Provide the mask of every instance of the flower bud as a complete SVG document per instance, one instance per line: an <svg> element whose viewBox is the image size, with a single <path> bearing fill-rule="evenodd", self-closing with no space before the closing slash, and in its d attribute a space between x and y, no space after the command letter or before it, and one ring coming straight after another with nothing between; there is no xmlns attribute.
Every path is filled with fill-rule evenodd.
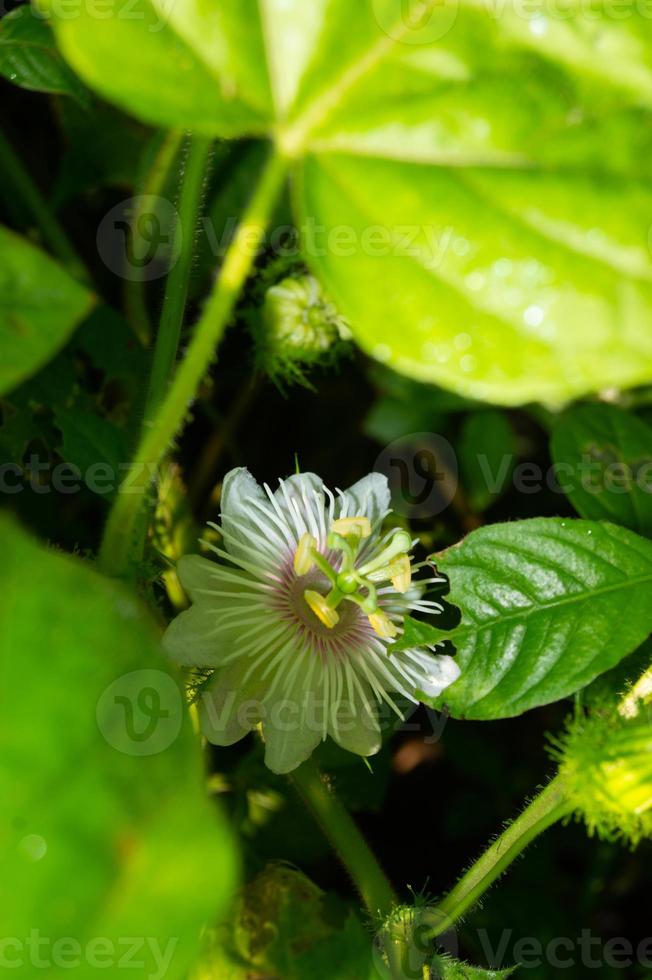
<svg viewBox="0 0 652 980"><path fill-rule="evenodd" d="M311 274L286 278L268 289L265 296L263 311L264 334L261 352L265 367L270 376L280 381L294 381L308 385L306 371L319 362L332 363L342 349L342 341L349 340L351 333L345 320L324 294L318 281Z"/></svg>
<svg viewBox="0 0 652 980"><path fill-rule="evenodd" d="M635 847L642 838L652 836L652 724L644 711L635 720L628 720L617 714L609 715L595 711L590 717L575 717L554 749L560 761L560 773L567 782L577 813L583 817L591 834L595 833L608 840L623 839Z"/></svg>

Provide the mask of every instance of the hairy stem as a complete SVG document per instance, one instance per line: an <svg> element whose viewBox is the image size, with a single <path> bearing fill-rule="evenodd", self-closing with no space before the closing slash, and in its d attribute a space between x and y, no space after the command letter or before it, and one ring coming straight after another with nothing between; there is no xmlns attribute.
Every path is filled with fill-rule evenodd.
<svg viewBox="0 0 652 980"><path fill-rule="evenodd" d="M131 230L134 238L140 235L140 223L146 213L150 210L152 197L160 195L181 146L183 135L182 131L172 130L164 135L153 161L139 189L134 213L131 218ZM124 288L124 300L127 319L143 345L147 346L151 340L152 328L145 298L145 282L138 278L133 279L126 278Z"/></svg>
<svg viewBox="0 0 652 980"><path fill-rule="evenodd" d="M227 251L218 280L205 307L186 355L153 418L148 422L136 452L128 475L121 486L108 520L100 552L100 564L107 574L123 576L132 572L138 545L139 518L156 475L158 466L174 439L182 429L199 385L216 353L216 349L227 326L240 293L250 273L272 211L287 175L288 161L274 153L269 158L249 206Z"/></svg>
<svg viewBox="0 0 652 980"><path fill-rule="evenodd" d="M186 307L190 275L194 252L195 236L212 145L211 139L189 136L181 171L177 223L170 231L179 240L179 251L176 262L168 275L154 353L144 414L145 430L151 424L165 396L176 361ZM143 506L133 530L134 541L132 551L132 558L135 562L142 558L150 516L149 507Z"/></svg>
<svg viewBox="0 0 652 980"><path fill-rule="evenodd" d="M462 877L458 883L434 910L424 913L421 922L430 927L433 938L448 930L469 910L533 840L552 825L570 813L572 806L564 783L558 775L531 801L525 809L490 846Z"/></svg>
<svg viewBox="0 0 652 980"><path fill-rule="evenodd" d="M389 882L354 821L324 780L315 764L309 759L292 773L290 778L332 845L342 863L350 875L367 909L375 920L385 918L398 902Z"/></svg>
<svg viewBox="0 0 652 980"><path fill-rule="evenodd" d="M150 424L165 395L177 356L188 292L189 280L193 257L196 231L212 140L201 137L190 137L184 169L178 207L178 222L173 234L179 236L180 246L177 260L167 278L164 298L156 341L145 410L145 425Z"/></svg>
<svg viewBox="0 0 652 980"><path fill-rule="evenodd" d="M69 270L77 278L86 282L89 277L66 233L60 224L53 210L32 179L23 163L16 154L13 148L4 135L0 132L0 167L7 181L39 227L46 245L52 252Z"/></svg>

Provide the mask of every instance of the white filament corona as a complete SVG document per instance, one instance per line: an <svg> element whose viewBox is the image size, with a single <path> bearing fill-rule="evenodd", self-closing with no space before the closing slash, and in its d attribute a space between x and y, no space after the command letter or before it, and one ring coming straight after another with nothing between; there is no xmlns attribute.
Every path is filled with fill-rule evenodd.
<svg viewBox="0 0 652 980"><path fill-rule="evenodd" d="M276 772L289 772L308 758L319 742L329 736L349 751L368 757L382 745L378 706L385 705L400 715L395 694L417 703L420 692L434 698L460 675L455 660L428 647L391 652L391 645L401 633L403 618L411 612L437 613L442 607L424 597L424 583L411 583L410 538L403 532L381 533L381 526L389 511L389 490L385 477L374 472L346 491L332 494L315 474L305 473L280 481L279 489L261 488L245 468L230 471L223 484L221 515L222 548L208 545L221 561L186 555L178 564L178 575L193 604L170 624L163 641L170 656L182 665L216 669L200 698L202 728L208 740L219 745L232 745L260 722L264 736L266 764Z"/></svg>

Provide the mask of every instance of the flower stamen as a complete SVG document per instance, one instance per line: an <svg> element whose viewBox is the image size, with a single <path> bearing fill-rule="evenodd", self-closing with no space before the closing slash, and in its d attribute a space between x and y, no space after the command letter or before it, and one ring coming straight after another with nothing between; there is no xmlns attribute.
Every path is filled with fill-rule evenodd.
<svg viewBox="0 0 652 980"><path fill-rule="evenodd" d="M328 600L330 599L313 590L305 590L304 594L304 598L312 611L324 626L330 629L334 628L339 621L340 617L336 610Z"/></svg>
<svg viewBox="0 0 652 980"><path fill-rule="evenodd" d="M412 568L408 552L412 545L412 539L406 531L397 530L380 553L360 568L356 568L356 560L362 541L371 535L371 521L365 516L354 516L335 520L331 523L327 537L328 548L341 554L340 570L336 571L320 551L314 537L306 533L300 539L294 557L294 570L299 575L307 574L315 567L319 568L332 585L330 591L326 596L310 588L304 591L304 600L323 625L331 630L340 621L335 609L344 600L352 601L362 609L376 633L383 638L392 638L397 635L396 627L379 608L375 583L390 581L397 592L403 594L408 591L412 578Z"/></svg>
<svg viewBox="0 0 652 980"><path fill-rule="evenodd" d="M371 523L368 517L361 516L342 518L335 520L331 523L331 531L336 534L344 537L351 536L362 538L368 538L371 534Z"/></svg>
<svg viewBox="0 0 652 980"><path fill-rule="evenodd" d="M394 638L398 635L398 631L396 627L389 618L382 610L378 610L368 616L369 621L376 634L382 638Z"/></svg>
<svg viewBox="0 0 652 980"><path fill-rule="evenodd" d="M313 569L315 564L313 552L317 549L317 540L311 535L305 532L299 541L294 557L293 564L294 570L298 576L302 576L307 574Z"/></svg>

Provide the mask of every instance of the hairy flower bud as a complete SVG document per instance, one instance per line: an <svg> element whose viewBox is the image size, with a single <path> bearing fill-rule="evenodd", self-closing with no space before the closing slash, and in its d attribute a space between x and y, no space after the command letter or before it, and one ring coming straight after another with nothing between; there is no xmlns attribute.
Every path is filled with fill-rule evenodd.
<svg viewBox="0 0 652 980"><path fill-rule="evenodd" d="M351 333L345 320L324 294L319 282L312 275L301 275L286 278L268 289L265 296L262 319L264 330L261 347L261 352L265 367L270 376L281 382L287 381L307 384L306 372L314 365L323 362L331 364L342 350L342 342L350 339Z"/></svg>
<svg viewBox="0 0 652 980"><path fill-rule="evenodd" d="M635 847L643 838L652 836L652 725L646 711L630 721L616 713L606 716L600 711L587 717L579 716L572 719L564 736L555 744L554 753L560 760L560 773L566 780L578 815L584 819L591 834L596 833L608 840L625 840Z"/></svg>

